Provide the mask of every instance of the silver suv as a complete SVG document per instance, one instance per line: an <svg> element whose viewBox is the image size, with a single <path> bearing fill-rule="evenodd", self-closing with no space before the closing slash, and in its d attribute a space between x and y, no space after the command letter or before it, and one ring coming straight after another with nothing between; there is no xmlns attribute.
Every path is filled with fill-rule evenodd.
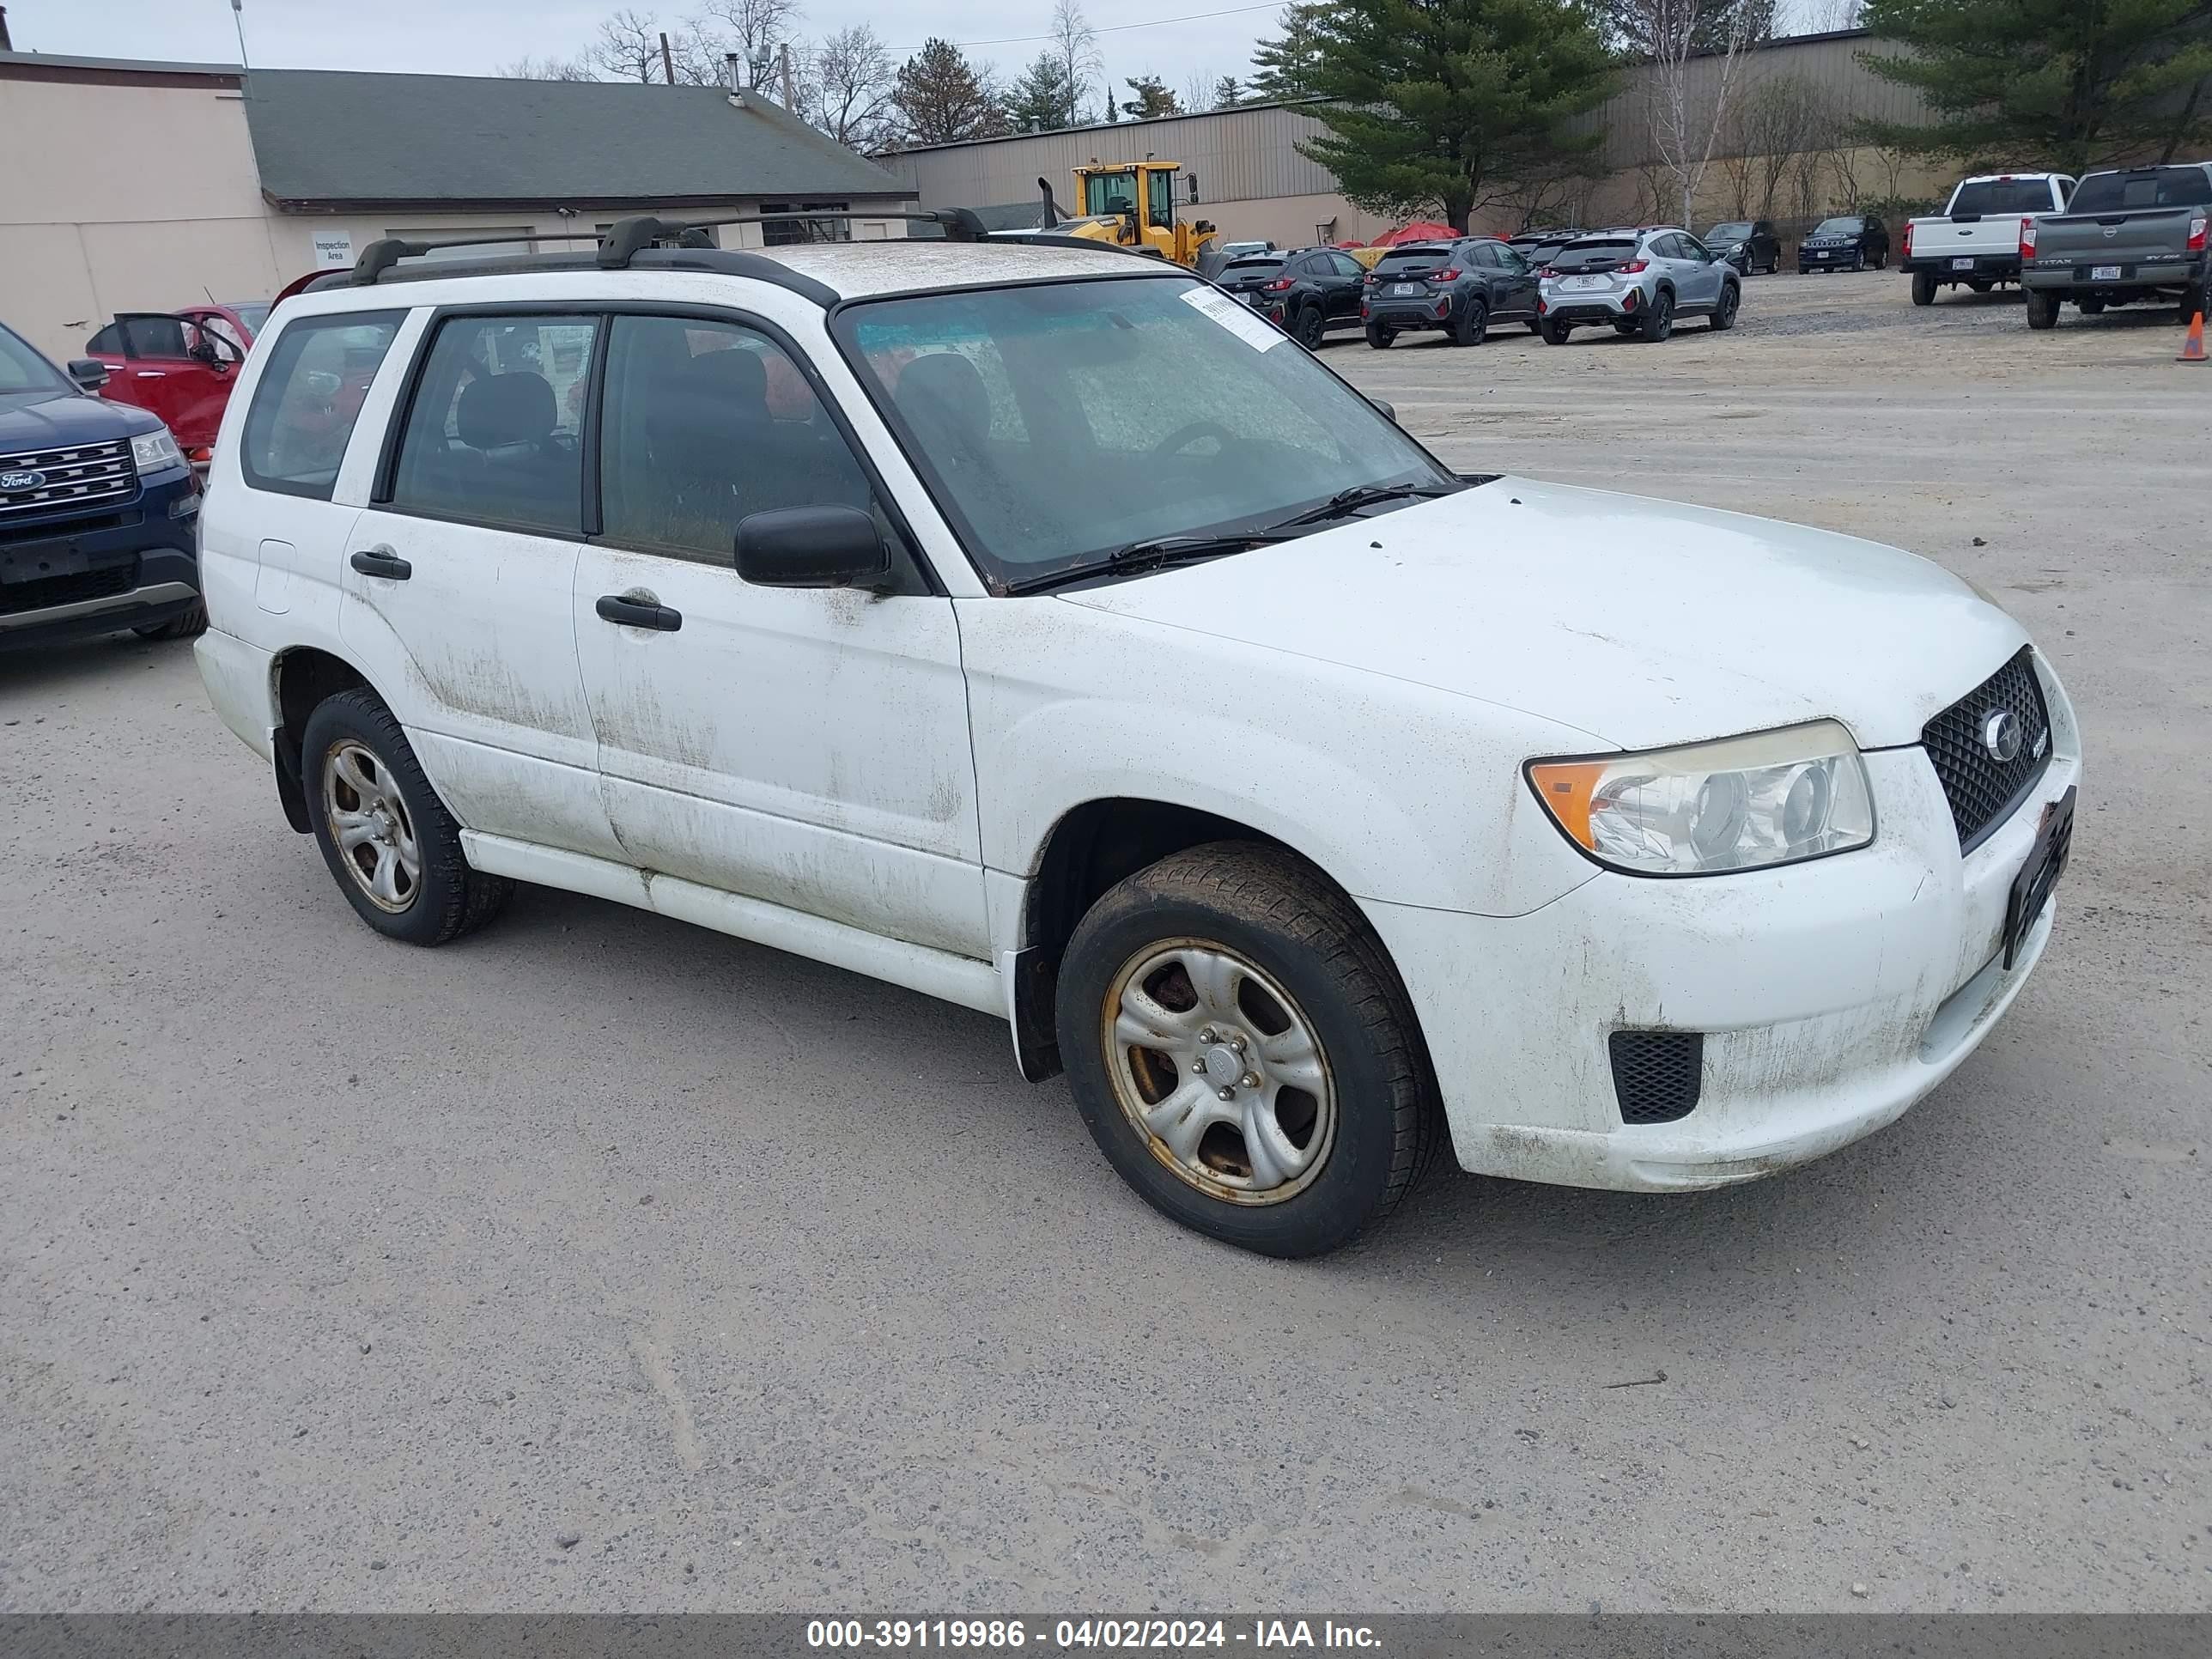
<svg viewBox="0 0 2212 1659"><path fill-rule="evenodd" d="M1741 301L1740 278L1733 267L1690 234L1674 228L1652 227L1594 232L1560 248L1540 274L1539 305L1540 331L1547 344L1565 344L1574 327L1608 323L1619 333L1656 343L1670 337L1675 321L1682 316L1705 315L1716 331L1733 326Z"/></svg>

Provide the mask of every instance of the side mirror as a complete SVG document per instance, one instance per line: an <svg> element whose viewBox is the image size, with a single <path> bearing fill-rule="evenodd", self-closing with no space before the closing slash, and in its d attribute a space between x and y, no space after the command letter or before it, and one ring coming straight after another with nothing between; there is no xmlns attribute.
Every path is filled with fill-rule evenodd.
<svg viewBox="0 0 2212 1659"><path fill-rule="evenodd" d="M892 573L891 554L870 513L848 506L811 506L766 510L749 514L738 523L735 536L735 568L743 580L760 586L797 588L880 587L889 584Z"/></svg>
<svg viewBox="0 0 2212 1659"><path fill-rule="evenodd" d="M80 387L87 392L98 392L109 380L109 370L104 363L94 358L71 361L68 366L69 377Z"/></svg>
<svg viewBox="0 0 2212 1659"><path fill-rule="evenodd" d="M1379 398L1370 398L1370 402L1376 409L1394 424L1397 422L1397 415L1394 404Z"/></svg>

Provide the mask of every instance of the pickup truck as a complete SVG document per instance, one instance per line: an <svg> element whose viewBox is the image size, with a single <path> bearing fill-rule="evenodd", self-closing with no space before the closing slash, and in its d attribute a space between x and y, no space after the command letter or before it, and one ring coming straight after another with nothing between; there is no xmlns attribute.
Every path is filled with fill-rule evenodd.
<svg viewBox="0 0 2212 1659"><path fill-rule="evenodd" d="M2067 175L2043 172L1972 176L1956 185L1942 216L1911 219L1905 228L1899 268L1911 276L1913 304L1932 306L1939 288L1965 284L1977 293L1987 292L2001 283L2020 281L2019 230L2027 218L2064 210L2075 180Z"/></svg>
<svg viewBox="0 0 2212 1659"><path fill-rule="evenodd" d="M2055 326L2063 301L2072 301L2086 314L2096 314L2107 306L2165 297L2178 301L2179 319L2185 323L2206 306L2208 222L2212 222L2212 161L2181 165L2154 165L2089 173L2080 181L2063 214L2027 220L2021 228L2020 245L2029 327L2044 331Z"/></svg>

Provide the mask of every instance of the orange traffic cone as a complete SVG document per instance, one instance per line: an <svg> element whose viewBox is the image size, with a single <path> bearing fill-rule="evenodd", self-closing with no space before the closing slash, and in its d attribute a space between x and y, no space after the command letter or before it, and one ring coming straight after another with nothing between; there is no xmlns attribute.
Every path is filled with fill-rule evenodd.
<svg viewBox="0 0 2212 1659"><path fill-rule="evenodd" d="M2204 363L2207 360L2203 311L2201 306L2195 311L2179 362Z"/></svg>

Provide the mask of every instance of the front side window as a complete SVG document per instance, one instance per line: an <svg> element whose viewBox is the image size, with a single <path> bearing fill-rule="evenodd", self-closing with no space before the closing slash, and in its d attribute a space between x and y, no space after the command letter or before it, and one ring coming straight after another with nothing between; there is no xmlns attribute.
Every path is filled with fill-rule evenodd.
<svg viewBox="0 0 2212 1659"><path fill-rule="evenodd" d="M439 328L417 384L400 446L389 505L398 511L568 535L581 532L582 459L579 442L598 321L585 316L451 317Z"/></svg>
<svg viewBox="0 0 2212 1659"><path fill-rule="evenodd" d="M245 424L240 450L241 473L252 488L328 500L362 404L405 313L391 311L296 319L282 331L259 380Z"/></svg>
<svg viewBox="0 0 2212 1659"><path fill-rule="evenodd" d="M988 577L1011 582L1082 564L1112 549L1158 536L1221 533L1272 524L1352 488L1387 483L1450 488L1450 476L1370 404L1267 324L1209 288L1171 276L1084 280L872 301L844 307L834 324L840 344L927 477Z"/></svg>
<svg viewBox="0 0 2212 1659"><path fill-rule="evenodd" d="M1133 174L1128 173L1091 174L1085 178L1085 214L1091 216L1123 214L1133 210L1135 205Z"/></svg>
<svg viewBox="0 0 2212 1659"><path fill-rule="evenodd" d="M71 384L40 353L8 329L0 327L0 396L34 394L43 397L50 393L74 389Z"/></svg>
<svg viewBox="0 0 2212 1659"><path fill-rule="evenodd" d="M752 513L797 506L839 505L876 510L871 483L839 428L821 408L805 375L773 339L744 325L691 319L621 316L611 320L601 434L603 538L614 544L720 565L732 562L737 525Z"/></svg>

